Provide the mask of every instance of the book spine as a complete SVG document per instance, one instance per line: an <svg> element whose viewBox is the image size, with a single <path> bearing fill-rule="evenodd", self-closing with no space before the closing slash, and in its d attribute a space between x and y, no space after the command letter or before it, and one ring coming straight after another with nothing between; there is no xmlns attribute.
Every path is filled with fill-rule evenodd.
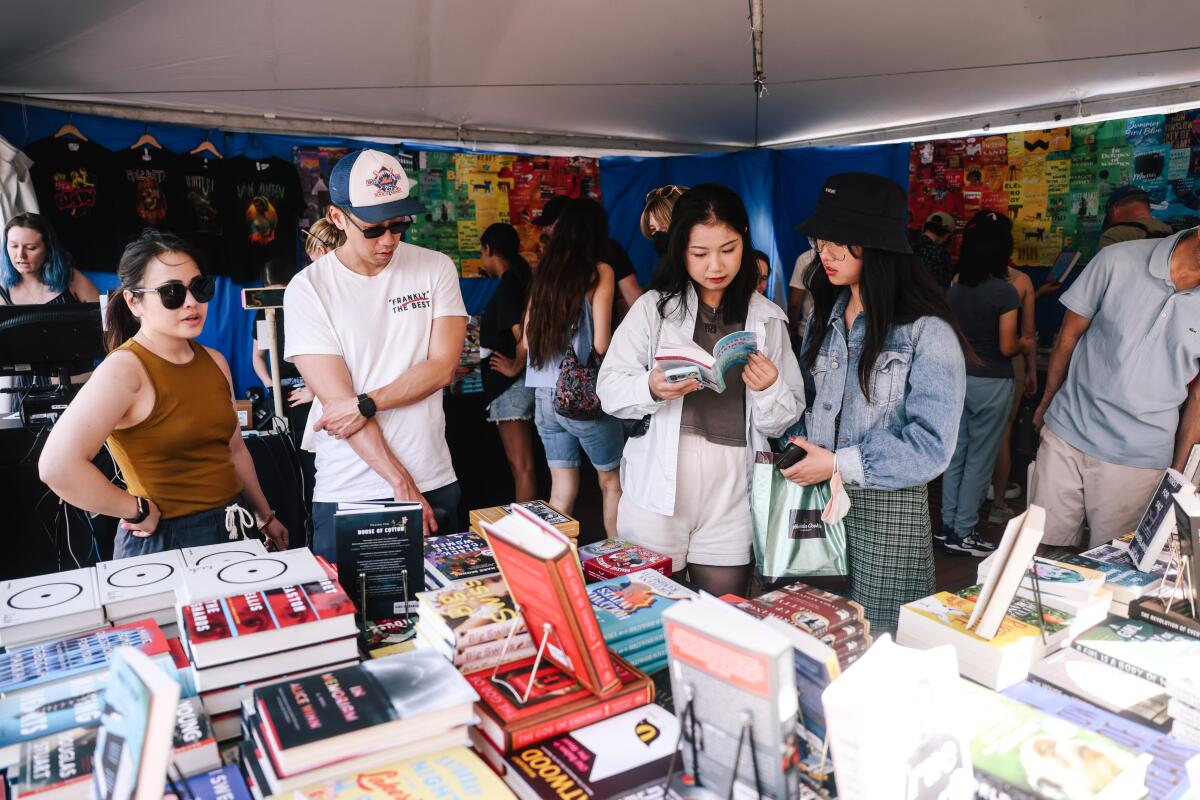
<svg viewBox="0 0 1200 800"><path fill-rule="evenodd" d="M1193 638L1200 638L1200 622L1178 615L1160 612L1157 608L1150 607L1148 598L1141 598L1129 604L1129 618L1143 620Z"/></svg>
<svg viewBox="0 0 1200 800"><path fill-rule="evenodd" d="M587 654L588 671L593 673L594 691L602 696L615 691L620 684L587 594L585 585L574 555L569 552L557 560L555 567L558 581L572 613L569 619L577 629L580 651Z"/></svg>
<svg viewBox="0 0 1200 800"><path fill-rule="evenodd" d="M593 724L633 709L647 705L653 701L653 685L646 681L644 686L635 691L596 704L592 706L564 716L511 731L506 731L506 744L510 741L510 745L505 751L508 752Z"/></svg>
<svg viewBox="0 0 1200 800"><path fill-rule="evenodd" d="M1090 646L1086 642L1076 639L1072 645L1078 651L1100 662L1125 672L1155 683L1165 688L1166 682L1165 678L1161 676L1148 671L1138 666L1113 657Z"/></svg>

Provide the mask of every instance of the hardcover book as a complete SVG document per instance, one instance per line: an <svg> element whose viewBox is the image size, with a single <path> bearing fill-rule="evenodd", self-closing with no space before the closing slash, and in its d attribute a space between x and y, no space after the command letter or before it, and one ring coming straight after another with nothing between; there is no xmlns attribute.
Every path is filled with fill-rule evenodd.
<svg viewBox="0 0 1200 800"><path fill-rule="evenodd" d="M1165 687L1169 671L1194 671L1200 668L1200 641L1141 620L1130 620L1110 615L1107 620L1080 635L1072 645L1084 654L1129 673Z"/></svg>
<svg viewBox="0 0 1200 800"><path fill-rule="evenodd" d="M501 752L508 752L645 705L653 701L655 693L653 682L641 672L618 657L613 658L621 688L608 697L599 698L570 675L543 660L535 675L531 671L534 659L530 658L502 666L494 677L490 669L467 674L466 679L479 695L479 730ZM528 689L528 699L523 699Z"/></svg>
<svg viewBox="0 0 1200 800"><path fill-rule="evenodd" d="M95 744L98 729L94 727L85 729L69 729L22 745L19 765L9 768L9 779L13 784L13 793L19 797L60 798L89 796L89 786L93 771L97 769Z"/></svg>
<svg viewBox="0 0 1200 800"><path fill-rule="evenodd" d="M469 511L469 523L472 530L481 535L483 534L482 524L486 522L494 523L511 514L514 507L521 507L540 520L553 527L569 539L577 539L579 532L579 522L568 515L562 513L545 501L538 500Z"/></svg>
<svg viewBox="0 0 1200 800"><path fill-rule="evenodd" d="M326 580L328 576L321 564L307 547L245 558L226 564L213 563L189 569L184 574L180 602L194 603L290 585Z"/></svg>
<svg viewBox="0 0 1200 800"><path fill-rule="evenodd" d="M500 575L486 578L473 578L464 580L442 589L418 593L420 626L451 643L458 650L506 637L513 630L519 633L527 630L524 621L517 613L507 586Z"/></svg>
<svg viewBox="0 0 1200 800"><path fill-rule="evenodd" d="M612 578L587 585L588 596L605 640L611 647L621 640L656 632L662 641L662 613L677 602L694 599L695 593L653 569L644 569L626 576Z"/></svg>
<svg viewBox="0 0 1200 800"><path fill-rule="evenodd" d="M491 551L483 537L474 531L424 538L424 565L426 576L435 580L438 587L443 587L460 580L486 578L500 574Z"/></svg>
<svg viewBox="0 0 1200 800"><path fill-rule="evenodd" d="M671 558L636 545L593 557L583 563L583 570L586 578L590 581L599 581L628 574L646 569L654 570L667 577L672 574L672 563Z"/></svg>
<svg viewBox="0 0 1200 800"><path fill-rule="evenodd" d="M234 562L267 554L264 544L259 539L243 539L241 540L181 549L180 553L187 568L210 567L222 566Z"/></svg>
<svg viewBox="0 0 1200 800"><path fill-rule="evenodd" d="M253 699L266 745L281 777L287 776L365 753L418 740L471 722L478 695L450 663L434 653L413 651L254 690Z"/></svg>
<svg viewBox="0 0 1200 800"><path fill-rule="evenodd" d="M579 565L568 539L552 526L521 506L514 506L513 513L495 523L483 523L484 530L514 600L520 607L534 641L539 644L544 640L546 657L577 678L580 683L602 696L615 692L620 685L609 653L590 603Z"/></svg>
<svg viewBox="0 0 1200 800"><path fill-rule="evenodd" d="M1151 728L1096 707L1092 704L1045 688L1026 681L1004 690L1005 696L1053 716L1101 735L1134 752L1148 754L1151 758L1145 777L1149 800L1184 800L1189 793L1190 784L1186 768L1187 762L1200 753L1200 749L1173 738L1163 731Z"/></svg>
<svg viewBox="0 0 1200 800"><path fill-rule="evenodd" d="M131 648L120 648L113 653L112 672L106 689L103 714L95 746L96 762L92 777L92 796L101 800L158 800L161 796L173 747L172 731L175 726L179 686L144 654Z"/></svg>
<svg viewBox="0 0 1200 800"><path fill-rule="evenodd" d="M107 669L114 649L124 646L136 648L153 658L170 658L168 644L158 625L150 619L113 628L105 628L64 638L57 641L11 649L0 655L0 695L71 678L98 670Z"/></svg>
<svg viewBox="0 0 1200 800"><path fill-rule="evenodd" d="M1172 469L1167 469L1163 476L1139 522L1129 546L1129 554L1137 568L1142 571L1148 571L1158 558L1175 527L1173 496L1179 492L1194 493L1195 487L1185 481L1181 474Z"/></svg>
<svg viewBox="0 0 1200 800"><path fill-rule="evenodd" d="M581 563L585 564L588 560L634 546L633 542L624 539L608 538L578 548L578 555Z"/></svg>
<svg viewBox="0 0 1200 800"><path fill-rule="evenodd" d="M206 668L258 655L356 635L357 631L353 604L336 581L324 579L316 582L257 591L183 605L179 609L180 627L184 634L192 660L198 668Z"/></svg>
<svg viewBox="0 0 1200 800"><path fill-rule="evenodd" d="M853 601L800 584L795 584L769 592L753 599L737 603L736 607L756 617L776 616L814 635L823 636L833 633L843 627L862 622L869 632L861 605Z"/></svg>
<svg viewBox="0 0 1200 800"><path fill-rule="evenodd" d="M145 616L164 609L173 610L186 568L180 550L168 550L148 555L100 562L95 566L101 599L107 616L111 620L137 615ZM166 621L170 622L174 618L172 613Z"/></svg>
<svg viewBox="0 0 1200 800"><path fill-rule="evenodd" d="M368 618L394 617L416 609L416 595L425 585L423 526L422 507L418 504L400 504L380 507L339 510L335 516L338 579L357 607L361 605L365 594L366 608L360 608Z"/></svg>
<svg viewBox="0 0 1200 800"><path fill-rule="evenodd" d="M0 584L0 644L7 648L91 629L103 625L105 620L103 607L100 602L95 570L91 567L45 575L6 581Z"/></svg>
<svg viewBox="0 0 1200 800"><path fill-rule="evenodd" d="M660 706L652 704L610 718L528 747L519 748L507 757L506 781L515 788L520 796L545 800L560 800L566 796L580 800L613 800L617 798L636 797L639 790L661 787L674 756L679 735L679 723L675 716Z"/></svg>

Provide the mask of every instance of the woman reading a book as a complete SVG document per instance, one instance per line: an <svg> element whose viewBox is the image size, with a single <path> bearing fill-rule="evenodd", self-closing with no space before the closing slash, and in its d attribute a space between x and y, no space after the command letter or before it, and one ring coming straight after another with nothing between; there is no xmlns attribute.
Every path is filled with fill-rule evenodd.
<svg viewBox="0 0 1200 800"><path fill-rule="evenodd" d="M725 186L706 184L687 191L674 207L660 287L640 297L616 333L597 382L604 409L617 417L649 420L644 435L629 438L623 453L622 496L616 525L619 536L672 558L674 571L715 595L744 592L750 578L752 529L749 488L755 450L768 450L767 437L780 435L803 409L802 377L788 341L787 320L783 310L756 292L759 274L750 240L748 215L739 197ZM724 392L704 387L694 378L673 381L655 361L662 347L711 349L726 335L743 331L755 335L759 349L724 373Z"/></svg>
<svg viewBox="0 0 1200 800"><path fill-rule="evenodd" d="M955 447L965 394L965 353L975 360L939 287L914 257L906 235L906 194L894 181L864 173L844 173L827 179L813 215L799 226L819 253L821 267L806 275L806 287L815 300L800 358L815 382L815 399L790 433L807 455L782 474L799 485L815 485L839 475L851 502L846 524L851 597L863 605L875 631L895 630L900 605L934 592L934 565L926 484L947 467Z"/></svg>
<svg viewBox="0 0 1200 800"><path fill-rule="evenodd" d="M543 444L552 478L550 505L570 516L578 493L581 450L596 469L602 495L606 537L615 537L617 505L622 491L618 474L623 436L619 421L605 414L595 419L573 419L555 412L554 394L569 348L580 366L586 365L593 354L599 359L608 349L612 334L612 310L615 279L612 267L600 258L608 241L607 215L599 202L582 196L568 201L559 217L530 284L524 339L528 356L524 385L536 389L535 424Z"/></svg>
<svg viewBox="0 0 1200 800"><path fill-rule="evenodd" d="M109 353L50 433L39 462L41 477L63 500L83 510L119 518L114 555L119 558L240 539L252 525L267 538L267 548L287 549L288 533L273 514L263 494L237 422L229 368L221 354L196 343L215 289L213 278L202 274L192 247L174 237L149 231L126 248L118 266L121 288L108 297L105 338ZM128 488L128 492L111 483L91 461L106 442Z"/></svg>

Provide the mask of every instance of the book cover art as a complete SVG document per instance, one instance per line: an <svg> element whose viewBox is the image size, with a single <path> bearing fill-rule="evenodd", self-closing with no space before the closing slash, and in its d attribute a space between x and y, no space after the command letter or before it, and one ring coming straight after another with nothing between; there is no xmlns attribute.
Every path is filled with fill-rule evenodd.
<svg viewBox="0 0 1200 800"><path fill-rule="evenodd" d="M975 686L964 681L961 696L963 719L970 720L972 763L977 773L1008 784L1017 791L1064 798L1086 798L1099 796L1109 787L1127 779L1125 772L1144 773L1151 756L1138 754L1102 735L999 694Z"/></svg>
<svg viewBox="0 0 1200 800"><path fill-rule="evenodd" d="M1143 620L1132 620L1110 615L1105 621L1078 636L1072 644L1080 652L1165 687L1168 671L1200 668L1200 640L1165 629Z"/></svg>
<svg viewBox="0 0 1200 800"><path fill-rule="evenodd" d="M1073 615L1055 608L1043 601L1040 615L1036 601L1019 596L1015 596L1007 612L1008 616L1034 627L1040 626L1049 637L1069 629L1075 619ZM958 591L957 595L973 603L977 601L981 587L977 584Z"/></svg>
<svg viewBox="0 0 1200 800"><path fill-rule="evenodd" d="M608 579L588 586L588 596L605 639L610 645L620 640L655 630L661 630L663 611L677 602L695 597L695 593L652 569L645 569L627 576Z"/></svg>
<svg viewBox="0 0 1200 800"><path fill-rule="evenodd" d="M170 791L164 793L163 800L251 800L251 795L241 772L236 765L231 764L186 778L186 787L179 787L184 790L177 795Z"/></svg>
<svg viewBox="0 0 1200 800"><path fill-rule="evenodd" d="M632 795L641 789L662 784L679 739L679 724L674 715L658 705L648 705L516 751L505 757L509 768L539 799L558 800L566 796L577 798L622 798Z"/></svg>
<svg viewBox="0 0 1200 800"><path fill-rule="evenodd" d="M393 617L416 609L415 594L425 586L425 570L422 511L419 505L407 504L370 509L356 509L340 511L335 516L338 580L347 590L356 606L362 604L364 592L366 608L361 610L369 617Z"/></svg>
<svg viewBox="0 0 1200 800"><path fill-rule="evenodd" d="M19 765L15 771L10 768L9 778L15 780L15 790L22 796L31 796L89 781L97 765L95 761L95 746L97 727L70 729L22 744Z"/></svg>
<svg viewBox="0 0 1200 800"><path fill-rule="evenodd" d="M1137 569L1145 571L1150 569L1161 553L1167 538L1175 523L1172 496L1188 487L1189 491L1195 491L1184 480L1181 474L1169 468L1164 474L1137 526L1134 537L1129 543L1129 555Z"/></svg>
<svg viewBox="0 0 1200 800"><path fill-rule="evenodd" d="M95 616L97 623L103 620L95 570L91 567L46 575L10 580L0 585L0 641L7 641L5 628L45 621L62 617Z"/></svg>
<svg viewBox="0 0 1200 800"><path fill-rule="evenodd" d="M584 575L591 581L599 581L648 569L654 570L666 576L671 574L672 560L668 557L636 545L598 555L583 562Z"/></svg>
<svg viewBox="0 0 1200 800"><path fill-rule="evenodd" d="M455 800L515 800L515 796L486 764L464 746L451 749L356 773L297 790L294 796L299 800L440 800L444 798Z"/></svg>
<svg viewBox="0 0 1200 800"><path fill-rule="evenodd" d="M1107 584L1140 592L1151 589L1161 583L1162 575L1138 570L1126 551L1106 545L1080 554L1063 554L1059 560L1069 564L1075 564L1104 573Z"/></svg>
<svg viewBox="0 0 1200 800"><path fill-rule="evenodd" d="M985 639L968 629L968 623L975 608L975 601L948 592L941 592L905 605L904 607L923 617L937 622L951 630L998 649L1033 638L1040 639L1040 631L1037 626L1007 615L1001 623L996 635L991 639Z"/></svg>
<svg viewBox="0 0 1200 800"><path fill-rule="evenodd" d="M353 615L353 604L337 582L328 579L300 585L292 585L212 600L201 601L183 606L181 615L187 639L193 647L226 639L303 625L339 616Z"/></svg>
<svg viewBox="0 0 1200 800"><path fill-rule="evenodd" d="M1168 719L1166 690L1160 685L1093 658L1073 648L1065 648L1030 667L1029 679L1142 724L1165 729Z"/></svg>
<svg viewBox="0 0 1200 800"><path fill-rule="evenodd" d="M190 568L205 567L215 567L254 557L266 555L265 547L260 539L244 539L236 541L181 549L181 554L186 567Z"/></svg>
<svg viewBox="0 0 1200 800"><path fill-rule="evenodd" d="M664 371L678 368L693 367L699 371L699 379L702 385L719 393L725 391L725 375L731 367L747 363L749 355L757 351L759 347L757 335L751 331L737 331L721 338L715 345L711 354L690 342L682 344L661 343L655 357L655 365Z"/></svg>
<svg viewBox="0 0 1200 800"><path fill-rule="evenodd" d="M184 574L181 597L193 602L229 597L286 585L292 585L325 579L326 575L322 566L306 547L294 550L267 553L227 563L212 563L188 569Z"/></svg>
<svg viewBox="0 0 1200 800"><path fill-rule="evenodd" d="M427 537L424 541L425 571L438 579L439 585L444 586L459 580L485 578L498 574L498 569L490 548L482 536L472 531L441 536Z"/></svg>
<svg viewBox="0 0 1200 800"><path fill-rule="evenodd" d="M0 655L0 693L7 693L108 667L113 649L124 646L133 647L153 657L169 654L167 641L157 623L152 620L143 620L77 635L52 642L11 649Z"/></svg>
<svg viewBox="0 0 1200 800"><path fill-rule="evenodd" d="M396 715L387 697L360 667L354 666L291 679L252 690L255 706L274 745L281 750L315 743L331 737L375 726L395 719Z"/></svg>
<svg viewBox="0 0 1200 800"><path fill-rule="evenodd" d="M174 594L181 583L185 566L179 550L168 550L160 553L109 561L101 561L95 565L102 603L107 606L159 594ZM174 599L167 605L173 605Z"/></svg>
<svg viewBox="0 0 1200 800"><path fill-rule="evenodd" d="M417 594L422 622L437 622L439 627L443 627L458 649L504 637L511 631L515 620L517 633L526 630L524 620L519 618L505 582L501 575L478 579L467 579L442 589Z"/></svg>
<svg viewBox="0 0 1200 800"><path fill-rule="evenodd" d="M591 559L621 550L634 546L633 542L623 539L608 538L597 542L582 546L578 548L578 555L581 562L585 564Z"/></svg>

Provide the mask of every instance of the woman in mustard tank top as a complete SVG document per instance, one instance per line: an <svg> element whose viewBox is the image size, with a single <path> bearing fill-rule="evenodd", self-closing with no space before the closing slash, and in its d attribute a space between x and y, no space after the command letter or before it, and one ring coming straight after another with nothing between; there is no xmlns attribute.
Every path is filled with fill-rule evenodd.
<svg viewBox="0 0 1200 800"><path fill-rule="evenodd" d="M42 480L67 502L84 510L120 518L113 555L119 558L243 538L252 525L265 536L268 549L287 549L288 535L267 504L237 422L229 368L222 355L193 341L201 332L215 288L212 278L201 273L193 250L182 240L150 230L124 250L118 269L122 287L111 294L107 305L105 339L110 352L50 433L39 462ZM110 482L91 462L106 441L127 485L127 492Z"/></svg>

